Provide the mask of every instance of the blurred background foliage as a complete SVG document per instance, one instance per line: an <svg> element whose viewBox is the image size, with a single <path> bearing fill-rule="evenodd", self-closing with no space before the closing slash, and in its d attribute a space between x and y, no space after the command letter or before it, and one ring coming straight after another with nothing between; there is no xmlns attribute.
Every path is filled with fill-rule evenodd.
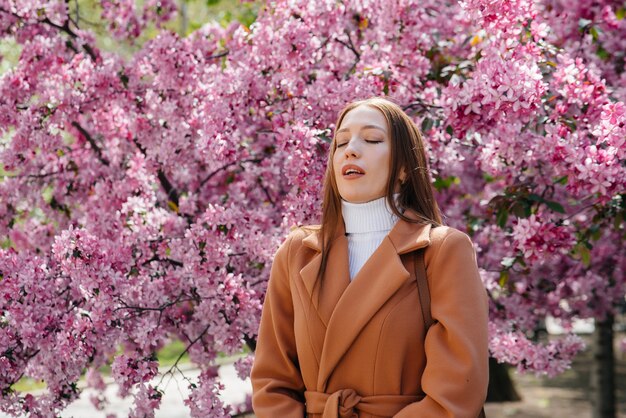
<svg viewBox="0 0 626 418"><path fill-rule="evenodd" d="M228 0L177 0L178 12L176 16L164 25L165 29L172 31L183 37L208 24L218 24L226 28L231 22L236 21L248 27L255 21L259 10L263 2L258 0L254 1ZM97 45L102 51L114 52L128 59L147 41L158 35L160 29L153 24L147 27L137 39L131 40L117 40L109 34L105 23L101 18L102 9L99 0L69 0L68 5L71 14L79 25L80 29L90 31L95 35ZM19 59L21 48L11 36L0 38L0 76L15 66ZM136 9L140 12L143 8L144 0L136 0Z"/></svg>

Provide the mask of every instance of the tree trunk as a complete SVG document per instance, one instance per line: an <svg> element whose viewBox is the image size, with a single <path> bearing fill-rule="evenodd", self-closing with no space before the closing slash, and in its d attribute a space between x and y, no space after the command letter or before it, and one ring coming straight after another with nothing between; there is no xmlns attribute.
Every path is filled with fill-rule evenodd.
<svg viewBox="0 0 626 418"><path fill-rule="evenodd" d="M608 315L603 321L596 321L592 344L593 356L591 377L592 397L592 418L616 418L615 377L615 365L613 345L613 327L614 319L613 315Z"/></svg>
<svg viewBox="0 0 626 418"><path fill-rule="evenodd" d="M180 22L179 33L180 37L186 37L187 33L189 21L187 0L180 0L179 9L180 18Z"/></svg>
<svg viewBox="0 0 626 418"><path fill-rule="evenodd" d="M499 363L494 358L490 357L489 360L489 382L487 398L486 402L503 402L518 401L522 399L516 390L513 382L509 374L509 366L503 363Z"/></svg>

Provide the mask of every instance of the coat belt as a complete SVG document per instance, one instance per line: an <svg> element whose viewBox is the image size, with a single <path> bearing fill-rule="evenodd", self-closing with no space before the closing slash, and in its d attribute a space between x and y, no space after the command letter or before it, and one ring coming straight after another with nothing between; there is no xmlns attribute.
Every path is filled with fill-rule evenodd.
<svg viewBox="0 0 626 418"><path fill-rule="evenodd" d="M393 395L360 396L353 389L343 389L330 394L321 392L305 391L306 407L307 414L322 414L322 418L358 418L358 411L377 416L392 416L406 406L417 401L421 400L424 396Z"/></svg>

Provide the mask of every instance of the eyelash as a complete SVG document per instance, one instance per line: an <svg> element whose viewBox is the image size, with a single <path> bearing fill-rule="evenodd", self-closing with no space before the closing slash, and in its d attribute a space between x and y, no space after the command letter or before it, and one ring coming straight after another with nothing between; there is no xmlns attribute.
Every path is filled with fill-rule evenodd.
<svg viewBox="0 0 626 418"><path fill-rule="evenodd" d="M380 140L365 140L365 142L372 144L380 143L384 141ZM343 142L345 143L339 143L337 144L337 148L343 147L343 146L347 145L348 142Z"/></svg>

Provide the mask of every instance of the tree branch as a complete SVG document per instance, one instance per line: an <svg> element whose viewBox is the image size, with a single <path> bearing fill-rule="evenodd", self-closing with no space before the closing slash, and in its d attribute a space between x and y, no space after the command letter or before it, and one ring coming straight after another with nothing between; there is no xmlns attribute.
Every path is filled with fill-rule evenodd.
<svg viewBox="0 0 626 418"><path fill-rule="evenodd" d="M258 183L261 188L264 192L268 200L273 207L275 207L275 203L270 194L268 189L263 184L261 179L259 177L258 182Z"/></svg>
<svg viewBox="0 0 626 418"><path fill-rule="evenodd" d="M99 160L103 165L108 166L110 165L109 161L104 157L101 150L92 137L78 122L74 121L70 124L73 126L83 135L90 144L97 156Z"/></svg>
<svg viewBox="0 0 626 418"><path fill-rule="evenodd" d="M58 25L53 22L47 17L41 22L56 28L65 33L74 39L79 39L79 36L69 27L70 19L66 20L63 26ZM97 55L91 46L87 43L83 43L82 47L92 60L92 61L97 62Z"/></svg>
<svg viewBox="0 0 626 418"><path fill-rule="evenodd" d="M355 54L355 60L349 70L344 74L344 79L348 79L350 74L353 72L360 60L361 56L354 44L351 38L350 34L346 29L345 33L348 39L348 42L343 41L340 39L336 39L337 42L345 46Z"/></svg>
<svg viewBox="0 0 626 418"><path fill-rule="evenodd" d="M160 182L167 194L168 200L171 200L177 207L179 204L179 195L176 189L168 179L162 169L158 169L158 177Z"/></svg>
<svg viewBox="0 0 626 418"><path fill-rule="evenodd" d="M215 59L223 57L228 55L230 51L229 50L225 50L224 52L218 53L214 55L209 56L207 59Z"/></svg>
<svg viewBox="0 0 626 418"><path fill-rule="evenodd" d="M191 347L201 339L208 331L210 327L209 323L204 329L194 340L190 340L187 336L189 343L183 351L179 355L172 366L162 375L160 382L155 386L158 387L163 380L163 378L169 374L172 374L174 369L178 369L178 364L184 355L189 351Z"/></svg>
<svg viewBox="0 0 626 418"><path fill-rule="evenodd" d="M167 262L174 266L179 267L183 267L184 265L182 262L168 258L162 259L156 255L142 263L142 266L151 263L152 261L156 261Z"/></svg>
<svg viewBox="0 0 626 418"><path fill-rule="evenodd" d="M78 34L71 29L69 25L71 20L68 15L68 19L61 25L57 23L53 22L46 16L43 20L37 20L38 23L45 24L54 28L66 34L74 39L79 39ZM89 56L94 62L97 61L97 55L93 49L89 44L83 43L82 47ZM24 22L25 18L18 14L10 11L0 6L0 12L11 15L16 18L22 22Z"/></svg>
<svg viewBox="0 0 626 418"><path fill-rule="evenodd" d="M235 161L225 164L209 174L206 178L201 181L200 186L201 187L208 181L220 172L231 166L235 165L236 164L241 164L249 162L258 163L262 161L260 158L249 158L251 159L247 159L240 161Z"/></svg>
<svg viewBox="0 0 626 418"><path fill-rule="evenodd" d="M177 190L169 180L161 168L158 169L157 176L160 183L164 190L167 194L167 199L172 202L177 206L179 205L179 194ZM145 156L147 155L145 148L138 142L136 136L133 141L142 154Z"/></svg>

